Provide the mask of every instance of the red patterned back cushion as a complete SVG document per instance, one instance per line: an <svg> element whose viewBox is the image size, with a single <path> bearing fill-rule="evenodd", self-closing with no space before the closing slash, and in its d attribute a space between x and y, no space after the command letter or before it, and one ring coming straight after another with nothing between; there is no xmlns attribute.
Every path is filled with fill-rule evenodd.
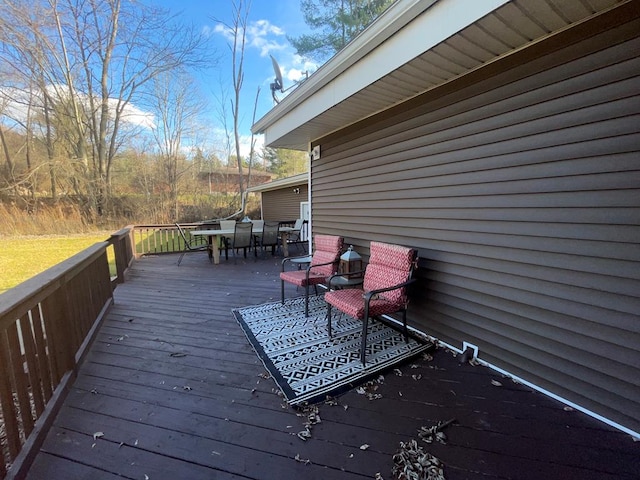
<svg viewBox="0 0 640 480"><path fill-rule="evenodd" d="M315 249L312 259L311 266L331 262L337 262L331 265L325 265L311 269L313 272L323 274L327 276L331 275L337 271L337 264L338 258L343 248L344 240L342 236L323 235L319 234L314 237Z"/></svg>
<svg viewBox="0 0 640 480"><path fill-rule="evenodd" d="M378 242L371 242L370 247L370 256L369 263L366 268L363 288L366 291L389 287L405 282L408 278L412 268L412 264L415 254L415 250L406 247ZM405 288L382 293L381 295L388 300L401 306L405 301Z"/></svg>

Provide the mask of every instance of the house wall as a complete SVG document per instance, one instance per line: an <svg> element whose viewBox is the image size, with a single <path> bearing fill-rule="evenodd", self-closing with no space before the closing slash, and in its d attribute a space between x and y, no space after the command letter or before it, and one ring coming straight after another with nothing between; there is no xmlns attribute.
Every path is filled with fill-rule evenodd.
<svg viewBox="0 0 640 480"><path fill-rule="evenodd" d="M276 220L280 221L289 220L294 220L300 217L300 203L308 200L308 185L305 183L300 185L290 186L281 189L262 192L262 212L264 220ZM299 193L294 193L294 188L299 189Z"/></svg>
<svg viewBox="0 0 640 480"><path fill-rule="evenodd" d="M394 108L312 143L321 145L322 158L312 163L312 205L313 233L341 234L365 256L371 239L417 247L421 258L420 280L411 297L410 324L459 348L464 340L480 346L480 358L638 432L640 428L640 84L640 25L637 18L616 18L614 13L574 27Z"/></svg>

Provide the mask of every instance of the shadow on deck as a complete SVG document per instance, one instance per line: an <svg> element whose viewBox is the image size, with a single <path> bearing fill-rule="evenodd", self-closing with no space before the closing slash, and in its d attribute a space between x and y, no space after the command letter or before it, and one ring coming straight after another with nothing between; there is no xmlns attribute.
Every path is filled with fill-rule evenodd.
<svg viewBox="0 0 640 480"><path fill-rule="evenodd" d="M445 478L602 479L638 478L640 474L640 446L631 437L542 395L480 366L460 365L451 353L441 349L432 356L402 366L399 371L387 373L375 392L381 396L373 401L353 390L337 398L337 405L319 404L320 422L312 427L310 440L302 441L296 435L308 420L304 413L286 406L231 313L233 308L277 300L279 295L278 271L281 259L238 260L209 265L205 254L189 254L177 268L177 255L146 257L134 263L127 282L117 287L115 300L67 398L29 472L28 479L124 478L141 479L325 479L392 478L393 455L401 442L418 438L417 429L453 418L457 421L446 428L447 445L421 443L424 449L443 461Z"/></svg>

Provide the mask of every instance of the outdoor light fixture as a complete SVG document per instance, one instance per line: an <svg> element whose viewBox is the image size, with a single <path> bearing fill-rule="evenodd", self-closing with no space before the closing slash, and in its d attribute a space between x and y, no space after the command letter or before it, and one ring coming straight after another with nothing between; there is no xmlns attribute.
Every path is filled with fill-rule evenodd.
<svg viewBox="0 0 640 480"><path fill-rule="evenodd" d="M295 187L294 189L293 187L293 192L294 194L298 194L300 193L300 189L299 187Z"/></svg>
<svg viewBox="0 0 640 480"><path fill-rule="evenodd" d="M341 255L340 260L339 270L342 276L346 279L362 278L363 265L361 256L353 249L353 245L350 245L347 251Z"/></svg>

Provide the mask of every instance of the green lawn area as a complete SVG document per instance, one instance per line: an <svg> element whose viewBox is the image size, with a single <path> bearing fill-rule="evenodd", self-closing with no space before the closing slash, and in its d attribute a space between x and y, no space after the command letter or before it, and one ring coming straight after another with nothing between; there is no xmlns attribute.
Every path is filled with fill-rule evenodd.
<svg viewBox="0 0 640 480"><path fill-rule="evenodd" d="M96 243L104 241L110 236L110 232L67 236L59 235L8 237L0 238L0 285L0 292L7 290L45 270L63 261ZM112 275L115 270L112 249L107 249Z"/></svg>

